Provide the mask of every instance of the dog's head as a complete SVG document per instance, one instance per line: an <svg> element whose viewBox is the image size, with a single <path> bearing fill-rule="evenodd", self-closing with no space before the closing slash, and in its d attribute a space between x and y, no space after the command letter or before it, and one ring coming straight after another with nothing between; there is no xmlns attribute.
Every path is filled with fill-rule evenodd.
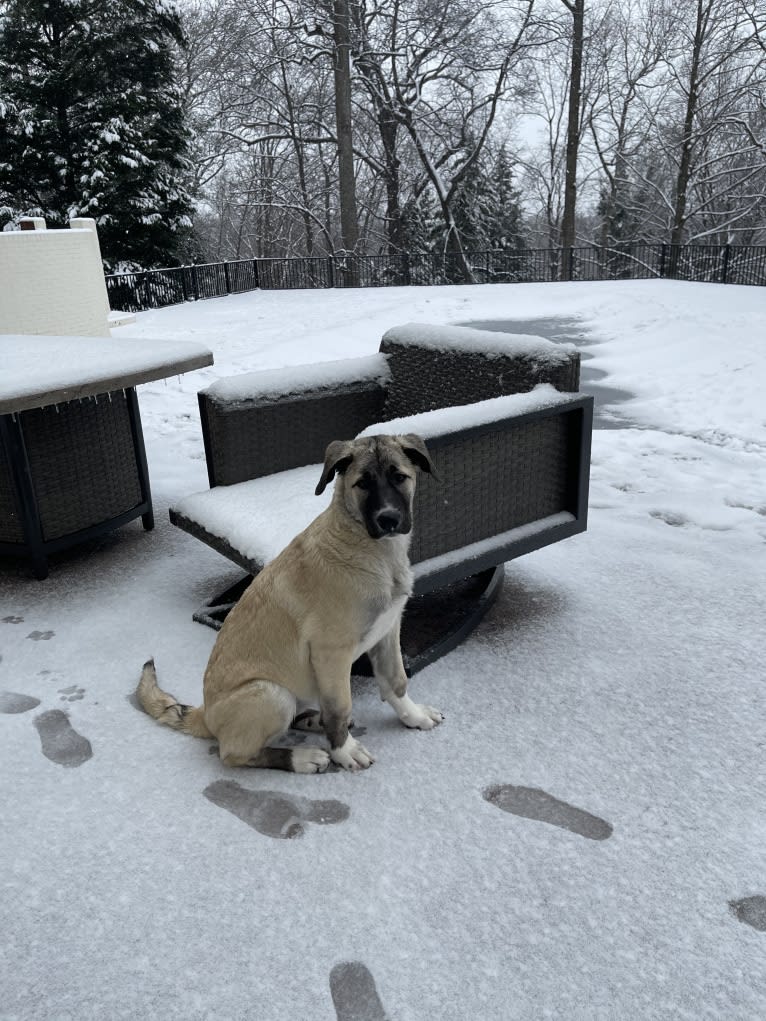
<svg viewBox="0 0 766 1021"><path fill-rule="evenodd" d="M336 474L338 478L334 500L339 501L353 519L364 526L371 537L377 539L398 534L408 534L412 527L412 509L417 469L435 475L431 458L423 440L418 436L411 434L395 436L380 435L348 441L332 441L327 448L322 474L315 493L320 495Z"/></svg>

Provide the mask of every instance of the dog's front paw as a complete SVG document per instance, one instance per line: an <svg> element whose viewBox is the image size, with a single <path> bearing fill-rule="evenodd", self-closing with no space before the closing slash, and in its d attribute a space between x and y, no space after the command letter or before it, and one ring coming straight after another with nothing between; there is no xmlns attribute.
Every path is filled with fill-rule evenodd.
<svg viewBox="0 0 766 1021"><path fill-rule="evenodd" d="M412 703L407 709L401 713L400 718L401 722L406 726L413 729L430 730L444 721L444 715L438 710L429 706Z"/></svg>
<svg viewBox="0 0 766 1021"><path fill-rule="evenodd" d="M367 768L373 763L374 759L361 743L349 735L343 745L329 750L332 761L349 771L355 772L360 769Z"/></svg>

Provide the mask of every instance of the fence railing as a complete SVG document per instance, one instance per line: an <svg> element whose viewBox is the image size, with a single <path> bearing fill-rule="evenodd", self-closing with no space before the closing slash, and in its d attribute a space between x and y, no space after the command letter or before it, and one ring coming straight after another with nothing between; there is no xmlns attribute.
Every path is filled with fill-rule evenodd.
<svg viewBox="0 0 766 1021"><path fill-rule="evenodd" d="M257 289L367 287L464 283L554 282L563 279L587 281L659 278L766 286L766 246L637 244L621 247L584 246L564 249L482 251L465 253L474 280L468 280L458 257L449 253L374 255L251 259L106 275L107 290L112 308L132 312Z"/></svg>

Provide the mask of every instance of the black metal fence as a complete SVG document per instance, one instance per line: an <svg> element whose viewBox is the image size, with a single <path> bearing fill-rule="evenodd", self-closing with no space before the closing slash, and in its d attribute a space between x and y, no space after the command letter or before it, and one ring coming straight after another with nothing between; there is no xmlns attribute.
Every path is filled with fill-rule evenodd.
<svg viewBox="0 0 766 1021"><path fill-rule="evenodd" d="M468 252L465 256L474 280L467 281L465 271L454 254L410 254L252 259L107 275L106 282L111 308L132 312L256 289L284 289L431 285L472 282L483 283L541 282L565 279L587 281L659 278L766 286L766 247L695 245L638 244L621 247L586 246L561 249Z"/></svg>

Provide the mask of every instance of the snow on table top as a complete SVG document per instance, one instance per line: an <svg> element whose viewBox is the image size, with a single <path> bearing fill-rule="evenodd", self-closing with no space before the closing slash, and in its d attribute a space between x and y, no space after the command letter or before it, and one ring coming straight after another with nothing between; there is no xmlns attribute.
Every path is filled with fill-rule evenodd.
<svg viewBox="0 0 766 1021"><path fill-rule="evenodd" d="M390 378L390 371L385 354L368 356L292 366L222 378L203 391L209 398L222 403L255 402L316 390L332 391L359 382L373 382L386 383Z"/></svg>
<svg viewBox="0 0 766 1021"><path fill-rule="evenodd" d="M546 363L562 363L568 360L575 347L566 343L554 343L542 337L482 330L469 327L446 325L408 323L388 330L383 337L383 341L432 349L438 351L468 352L483 355L489 359L504 356L518 356Z"/></svg>
<svg viewBox="0 0 766 1021"><path fill-rule="evenodd" d="M161 341L130 338L18 335L0 335L0 414L6 414L92 396L178 374L212 364L214 356L207 347L195 341Z"/></svg>

